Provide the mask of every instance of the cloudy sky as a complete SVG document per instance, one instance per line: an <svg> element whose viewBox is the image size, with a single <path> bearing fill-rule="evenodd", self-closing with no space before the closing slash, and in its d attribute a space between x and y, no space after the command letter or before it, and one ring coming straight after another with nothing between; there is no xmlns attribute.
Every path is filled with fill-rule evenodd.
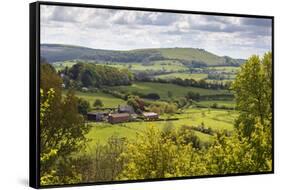
<svg viewBox="0 0 281 190"><path fill-rule="evenodd" d="M125 50L147 48L184 47L202 48L218 55L227 55L236 58L246 58L253 54L262 54L267 51L271 50L271 19L248 18L186 14L155 12L151 12L86 8L41 5L41 43L48 43L69 44L83 46L98 49Z"/></svg>

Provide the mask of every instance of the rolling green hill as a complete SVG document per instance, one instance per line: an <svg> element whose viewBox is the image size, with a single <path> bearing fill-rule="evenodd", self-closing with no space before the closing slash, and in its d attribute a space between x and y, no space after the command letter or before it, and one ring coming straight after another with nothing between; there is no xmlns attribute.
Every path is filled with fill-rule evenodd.
<svg viewBox="0 0 281 190"><path fill-rule="evenodd" d="M225 65L223 66L239 65L245 61L241 59L234 59L230 57L226 56L219 56L209 52L203 49L193 48L167 48L145 49L141 49L125 51L105 50L69 45L57 44L41 44L41 56L45 58L50 63L62 61L75 60L89 60L103 62L135 63L143 63L148 64L153 61L170 60L175 60L180 61L184 64L189 65L210 66Z"/></svg>

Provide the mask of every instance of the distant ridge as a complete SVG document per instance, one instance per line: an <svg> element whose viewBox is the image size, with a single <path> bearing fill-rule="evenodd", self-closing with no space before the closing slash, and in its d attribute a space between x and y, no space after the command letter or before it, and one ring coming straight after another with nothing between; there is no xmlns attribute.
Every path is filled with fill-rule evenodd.
<svg viewBox="0 0 281 190"><path fill-rule="evenodd" d="M110 50L94 49L86 47L72 45L58 44L41 44L41 57L44 57L47 61L51 63L55 62L71 60L90 60L110 62L116 62L127 63L138 62L142 63L147 62L161 60L178 60L184 63L191 64L200 64L208 66L238 66L246 60L240 59L235 59L228 56L219 56L207 51L203 49L195 48L181 48L177 47L173 48L156 48L140 49L124 51L114 50Z"/></svg>

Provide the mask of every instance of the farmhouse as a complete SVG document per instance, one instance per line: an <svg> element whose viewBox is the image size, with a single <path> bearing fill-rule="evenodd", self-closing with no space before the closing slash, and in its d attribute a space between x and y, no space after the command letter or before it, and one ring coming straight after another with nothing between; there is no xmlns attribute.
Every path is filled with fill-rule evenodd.
<svg viewBox="0 0 281 190"><path fill-rule="evenodd" d="M134 114L135 112L134 113L134 108L132 106L126 105L119 105L118 108L118 112L121 113L125 113Z"/></svg>
<svg viewBox="0 0 281 190"><path fill-rule="evenodd" d="M143 112L143 116L147 119L150 120L154 120L159 118L159 115L157 113L153 112Z"/></svg>
<svg viewBox="0 0 281 190"><path fill-rule="evenodd" d="M108 118L108 122L112 124L117 123L119 123L129 121L130 115L127 113L117 113L113 114L110 114Z"/></svg>
<svg viewBox="0 0 281 190"><path fill-rule="evenodd" d="M106 118L104 117L108 114L105 112L88 112L87 115L87 119L91 121L102 121Z"/></svg>

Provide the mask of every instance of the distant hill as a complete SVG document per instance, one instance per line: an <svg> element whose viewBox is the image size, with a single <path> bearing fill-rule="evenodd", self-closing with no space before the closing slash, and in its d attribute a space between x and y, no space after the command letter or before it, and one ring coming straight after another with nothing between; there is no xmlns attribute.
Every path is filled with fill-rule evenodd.
<svg viewBox="0 0 281 190"><path fill-rule="evenodd" d="M203 49L193 48L167 48L143 49L124 51L107 50L95 49L85 47L69 45L55 44L41 44L41 56L45 58L48 62L52 63L54 62L78 59L79 60L90 60L112 62L131 63L133 62L148 63L152 61L163 60L178 60L185 64L200 66L213 66L218 65L229 66L238 65L242 64L245 60L241 59L234 59L230 57L226 56L218 56Z"/></svg>

